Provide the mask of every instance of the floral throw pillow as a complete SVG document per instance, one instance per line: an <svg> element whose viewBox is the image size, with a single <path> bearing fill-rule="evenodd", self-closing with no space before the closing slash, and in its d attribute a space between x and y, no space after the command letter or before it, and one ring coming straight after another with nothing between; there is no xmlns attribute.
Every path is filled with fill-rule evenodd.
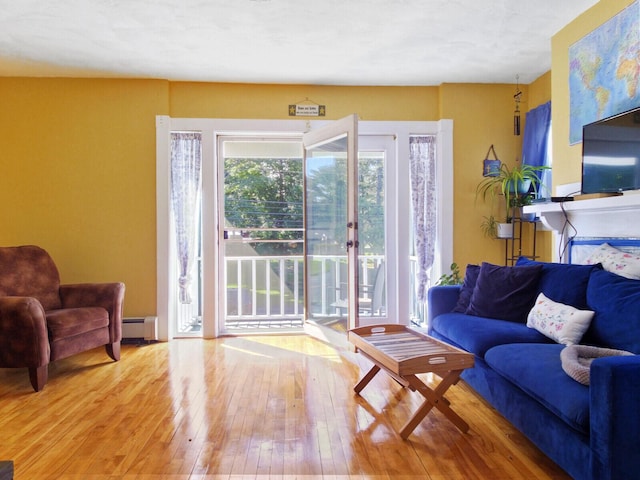
<svg viewBox="0 0 640 480"><path fill-rule="evenodd" d="M536 329L541 333L559 343L567 345L578 344L589 327L595 312L588 310L579 310L571 306L552 301L541 292L537 298L534 306L529 313L527 320L527 326Z"/></svg>
<svg viewBox="0 0 640 480"><path fill-rule="evenodd" d="M603 269L612 273L631 279L640 279L640 255L625 252L614 247L604 242L590 254L586 261L587 264L602 264Z"/></svg>

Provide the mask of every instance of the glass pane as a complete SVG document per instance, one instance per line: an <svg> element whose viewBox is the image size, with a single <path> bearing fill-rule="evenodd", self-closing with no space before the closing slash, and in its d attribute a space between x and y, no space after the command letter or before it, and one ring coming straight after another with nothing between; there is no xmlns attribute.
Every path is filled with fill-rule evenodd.
<svg viewBox="0 0 640 480"><path fill-rule="evenodd" d="M301 328L303 309L303 189L301 145L297 142L230 141L224 143L224 215L225 229L224 252L224 276L226 289L225 328L232 329Z"/></svg>
<svg viewBox="0 0 640 480"><path fill-rule="evenodd" d="M358 170L359 180L358 184L359 234L359 266L360 270L359 281L359 307L361 316L368 316L381 317L386 316L385 259L385 180L384 176L385 158L384 152L360 152L358 156Z"/></svg>
<svg viewBox="0 0 640 480"><path fill-rule="evenodd" d="M308 300L307 305L307 319L316 323L341 325L341 329L346 329L347 300L348 288L346 243L347 239L347 148L346 135L329 143L307 149L305 177L306 185L307 270L306 275Z"/></svg>

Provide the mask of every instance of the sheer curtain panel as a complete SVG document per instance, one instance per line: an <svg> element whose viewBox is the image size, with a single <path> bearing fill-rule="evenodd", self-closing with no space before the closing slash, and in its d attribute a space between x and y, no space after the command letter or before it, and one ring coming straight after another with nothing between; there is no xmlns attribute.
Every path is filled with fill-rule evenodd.
<svg viewBox="0 0 640 480"><path fill-rule="evenodd" d="M171 205L173 214L179 271L179 301L183 304L190 304L192 300L190 291L191 287L191 278L198 245L198 225L200 216L201 176L201 134L194 132L171 132Z"/></svg>
<svg viewBox="0 0 640 480"><path fill-rule="evenodd" d="M436 215L437 211L436 198L436 136L411 136L410 141L410 165L411 195L413 211L413 225L415 248L417 260L417 298L423 304L426 297L426 290L429 284L428 270L432 267L434 260L436 233Z"/></svg>

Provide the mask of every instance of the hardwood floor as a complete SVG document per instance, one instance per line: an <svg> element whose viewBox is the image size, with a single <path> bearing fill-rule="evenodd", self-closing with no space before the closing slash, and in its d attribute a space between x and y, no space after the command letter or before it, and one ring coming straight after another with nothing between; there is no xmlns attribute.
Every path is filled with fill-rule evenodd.
<svg viewBox="0 0 640 480"><path fill-rule="evenodd" d="M423 401L419 394L402 388L387 376L379 373L358 397L352 389L371 364L365 358L346 349L336 349L304 335L280 336L230 337L213 340L187 339L141 346L123 345L121 362L112 362L101 348L51 364L49 381L42 392L32 392L26 369L0 369L0 459L14 460L16 480L56 480L263 479L478 479L565 479L569 478L461 381L446 393L454 408L470 425L469 433L463 434L438 411L432 411L405 442L397 432ZM425 381L432 383L436 380L424 374Z"/></svg>

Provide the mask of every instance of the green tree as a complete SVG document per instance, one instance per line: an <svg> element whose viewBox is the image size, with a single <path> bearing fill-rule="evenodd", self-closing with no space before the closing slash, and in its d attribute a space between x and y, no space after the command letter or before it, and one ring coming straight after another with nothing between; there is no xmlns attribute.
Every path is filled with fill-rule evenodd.
<svg viewBox="0 0 640 480"><path fill-rule="evenodd" d="M237 228L260 228L303 229L303 176L301 159L243 159L225 159L225 209L227 226ZM306 211L312 230L308 231L309 241L322 241L326 246L326 254L335 254L343 252L346 239L346 167L344 159L335 161L309 172L307 184L309 200ZM360 246L363 253L384 254L384 186L383 161L379 156L361 156L358 163L360 188L358 201ZM252 232L251 237L262 240L298 240L302 238L301 231L280 231ZM292 254L292 245L285 242L257 244L256 249L260 254Z"/></svg>
<svg viewBox="0 0 640 480"><path fill-rule="evenodd" d="M225 213L227 226L237 228L276 228L285 230L277 231L251 232L252 238L263 240L296 240L302 238L302 232L288 229L303 229L302 200L303 188L301 159L242 159L225 159ZM291 254L292 244L284 243L257 243L255 247L260 254ZM301 250L300 245L293 250Z"/></svg>

